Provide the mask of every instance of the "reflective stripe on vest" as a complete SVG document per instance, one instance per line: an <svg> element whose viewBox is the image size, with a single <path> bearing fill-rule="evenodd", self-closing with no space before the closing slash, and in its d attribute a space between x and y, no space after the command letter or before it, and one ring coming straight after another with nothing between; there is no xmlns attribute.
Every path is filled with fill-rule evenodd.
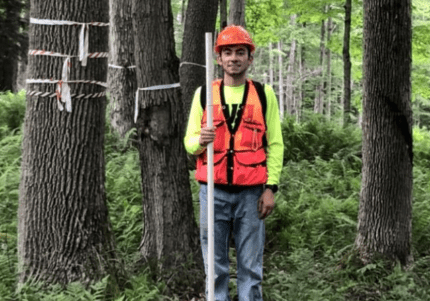
<svg viewBox="0 0 430 301"><path fill-rule="evenodd" d="M266 126L261 103L256 89L252 81L247 80L243 100L238 110L236 122L234 127L227 121L226 116L229 117L229 112L223 96L223 84L221 79L213 82L213 124L216 128L216 137L214 143L214 180L215 184L248 186L264 184L267 180L266 153L263 142L263 138L266 132ZM207 182L207 154L206 151L199 155L197 162L196 179L201 182ZM201 124L202 128L206 127L207 113L205 108Z"/></svg>

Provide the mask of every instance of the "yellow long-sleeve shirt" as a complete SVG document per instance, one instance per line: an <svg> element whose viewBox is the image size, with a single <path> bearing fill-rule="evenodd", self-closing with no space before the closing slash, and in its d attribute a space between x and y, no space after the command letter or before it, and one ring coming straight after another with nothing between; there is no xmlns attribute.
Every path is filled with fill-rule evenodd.
<svg viewBox="0 0 430 301"><path fill-rule="evenodd" d="M267 102L266 116L265 116L267 128L266 134L267 142L267 161L268 177L267 184L278 184L282 168L283 160L283 141L277 99L272 87L266 84L264 86ZM200 102L200 92L201 88L198 88L194 95L190 112L186 134L184 140L185 147L188 153L196 155L204 151L204 147L200 146L199 141L201 126L201 122L203 115L203 109ZM224 90L225 100L231 114L233 105L239 105L242 101L245 89L245 85L239 86L224 86Z"/></svg>

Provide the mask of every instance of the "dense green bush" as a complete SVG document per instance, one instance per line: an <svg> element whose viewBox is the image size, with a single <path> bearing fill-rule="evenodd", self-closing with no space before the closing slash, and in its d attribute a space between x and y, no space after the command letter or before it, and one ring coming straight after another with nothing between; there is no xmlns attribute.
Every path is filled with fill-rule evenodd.
<svg viewBox="0 0 430 301"><path fill-rule="evenodd" d="M298 162L302 160L307 160L313 162L318 157L324 160L329 160L336 156L345 156L352 155L359 156L361 152L361 131L354 125L341 126L336 122L330 121L324 116L315 114L306 118L306 122L297 123L292 116L285 118L282 124L282 130L284 141L284 165L291 161Z"/></svg>
<svg viewBox="0 0 430 301"><path fill-rule="evenodd" d="M4 138L12 132L20 129L24 119L26 102L25 104L25 89L16 94L9 92L0 92L0 139Z"/></svg>

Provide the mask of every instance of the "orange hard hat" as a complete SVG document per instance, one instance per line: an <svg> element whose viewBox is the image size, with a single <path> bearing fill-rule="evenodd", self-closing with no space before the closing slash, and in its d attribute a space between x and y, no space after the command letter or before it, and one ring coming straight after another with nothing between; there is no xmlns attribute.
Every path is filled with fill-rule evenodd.
<svg viewBox="0 0 430 301"><path fill-rule="evenodd" d="M217 38L216 44L214 49L216 53L220 53L223 46L232 45L239 45L237 44L247 45L250 49L251 53L255 51L255 46L249 33L241 26L234 25L230 25L221 31Z"/></svg>

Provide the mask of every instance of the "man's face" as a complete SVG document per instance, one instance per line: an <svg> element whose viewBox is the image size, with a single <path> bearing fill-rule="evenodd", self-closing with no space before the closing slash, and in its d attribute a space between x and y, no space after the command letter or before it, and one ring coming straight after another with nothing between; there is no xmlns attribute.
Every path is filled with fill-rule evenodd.
<svg viewBox="0 0 430 301"><path fill-rule="evenodd" d="M243 45L232 45L223 47L220 54L218 55L217 60L218 63L229 76L236 77L242 76L246 71L252 62L253 61L253 57L249 55L249 51L247 47Z"/></svg>

